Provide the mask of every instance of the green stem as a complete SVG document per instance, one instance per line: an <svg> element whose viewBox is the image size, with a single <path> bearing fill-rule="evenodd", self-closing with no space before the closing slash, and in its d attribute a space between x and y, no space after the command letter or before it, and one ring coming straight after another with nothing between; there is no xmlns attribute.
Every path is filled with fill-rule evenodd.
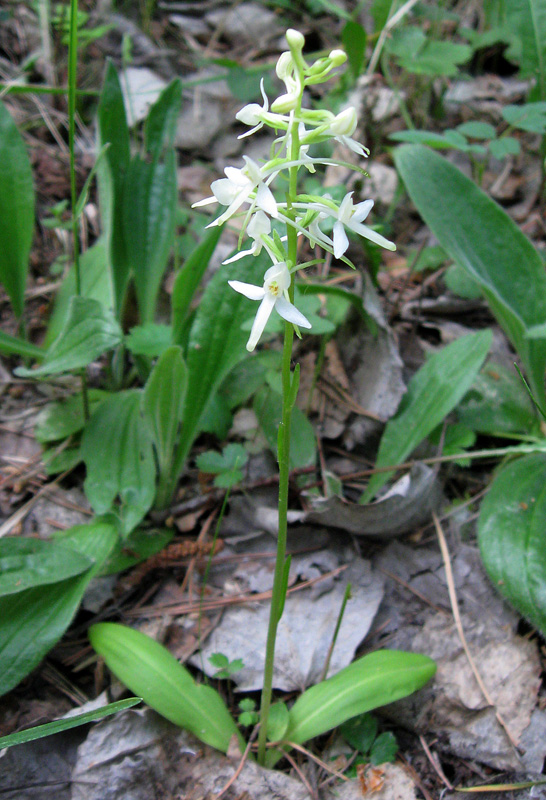
<svg viewBox="0 0 546 800"><path fill-rule="evenodd" d="M68 79L68 120L70 171L72 244L76 293L77 297L81 295L81 273L79 256L80 252L79 241L78 220L76 215L77 201L76 173L75 164L75 125L76 103L77 65L77 22L78 4L77 0L71 0L70 7L69 48ZM87 422L90 415L86 372L81 371L82 399L84 418Z"/></svg>
<svg viewBox="0 0 546 800"><path fill-rule="evenodd" d="M258 761L261 766L265 763L268 721L271 702L275 650L277 631L285 601L287 584L285 576L286 568L287 517L288 505L290 460L291 416L295 398L292 391L292 383L291 364L294 329L292 324L285 323L282 365L282 417L278 437L279 481L278 524L278 535L276 559L266 646L263 687L261 699L260 726L258 741ZM287 215L293 216L292 205L297 195L297 183L298 167L291 167L289 171L289 191L287 197ZM287 224L287 237L289 266L294 266L297 262L297 231L291 226ZM298 161L300 148L297 124L291 126L291 146L290 157L292 161ZM292 281L289 291L290 301L294 301L294 282ZM294 113L297 118L299 111L299 107Z"/></svg>

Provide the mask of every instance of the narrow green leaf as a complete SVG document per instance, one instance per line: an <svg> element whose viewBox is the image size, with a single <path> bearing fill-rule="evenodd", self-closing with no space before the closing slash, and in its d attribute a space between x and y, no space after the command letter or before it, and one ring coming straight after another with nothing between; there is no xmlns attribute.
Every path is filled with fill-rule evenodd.
<svg viewBox="0 0 546 800"><path fill-rule="evenodd" d="M163 473L170 468L181 422L187 382L187 371L180 348L176 346L170 346L157 362L148 379L142 397L142 409L146 421L149 425L158 460L159 472Z"/></svg>
<svg viewBox="0 0 546 800"><path fill-rule="evenodd" d="M81 282L81 296L96 300L106 309L113 311L115 306L111 277L106 266L108 259L105 237L101 236L88 250L81 254L80 260ZM58 336L66 323L72 298L76 293L74 269L72 264L60 288L56 293L53 312L49 321L44 346L48 348Z"/></svg>
<svg viewBox="0 0 546 800"><path fill-rule="evenodd" d="M34 228L34 193L31 166L24 142L10 114L0 101L0 281L4 286L12 304L16 316L21 317L24 307L24 296L28 267L28 263Z"/></svg>
<svg viewBox="0 0 546 800"><path fill-rule="evenodd" d="M546 516L546 458L544 454L537 453L524 456L507 463L499 469L481 506L478 528L478 540L483 563L494 585L507 600L544 635L546 634L546 539L544 535L544 520Z"/></svg>
<svg viewBox="0 0 546 800"><path fill-rule="evenodd" d="M101 623L90 628L89 635L92 646L104 659L107 665L118 678L157 712L175 724L190 731L202 741L226 753L232 736L236 736L243 749L245 744L220 695L210 687L197 684L191 675L166 648L148 636L128 627L112 623Z"/></svg>
<svg viewBox="0 0 546 800"><path fill-rule="evenodd" d="M376 466L381 467L403 462L415 448L444 418L459 402L471 387L491 345L492 334L489 329L460 338L430 357L410 381L407 392L395 417L388 422L382 437L377 459ZM360 501L367 503L389 479L393 473L375 473Z"/></svg>
<svg viewBox="0 0 546 800"><path fill-rule="evenodd" d="M416 144L399 147L395 153L395 162L412 200L423 218L449 256L468 272L480 285L496 317L522 359L529 382L541 406L546 408L546 397L543 380L546 366L546 341L525 339L525 330L546 321L546 274L542 260L533 246L507 214L459 170L437 154Z"/></svg>
<svg viewBox="0 0 546 800"><path fill-rule="evenodd" d="M355 79L360 75L363 69L366 51L367 37L365 29L357 22L350 20L346 22L341 34L341 38L344 49L347 55L348 61L352 74Z"/></svg>
<svg viewBox="0 0 546 800"><path fill-rule="evenodd" d="M206 236L192 252L186 260L177 274L174 282L171 300L173 337L172 342L185 347L187 335L189 328L189 318L190 304L206 270L223 230L223 226L215 226L208 232Z"/></svg>
<svg viewBox="0 0 546 800"><path fill-rule="evenodd" d="M32 587L55 583L80 574L90 568L93 563L92 559L61 545L52 542L18 537L0 538L0 596L15 594Z"/></svg>
<svg viewBox="0 0 546 800"><path fill-rule="evenodd" d="M45 355L45 350L38 346L18 337L12 336L0 330L0 353L7 355L18 355L25 358L42 359Z"/></svg>
<svg viewBox="0 0 546 800"><path fill-rule="evenodd" d="M113 64L109 61L107 65L104 82L100 97L97 116L98 142L99 149L108 144L109 146L97 169L97 181L102 223L106 242L107 266L112 284L116 311L118 316L122 307L130 271L130 265L127 255L123 229L123 187L130 160L130 149L129 134L122 90L118 76Z"/></svg>
<svg viewBox="0 0 546 800"><path fill-rule="evenodd" d="M141 409L141 390L128 390L109 397L101 403L92 415L82 435L81 453L87 469L87 475L84 485L85 492L96 514L104 514L113 508L115 500L119 496L122 506L118 509L122 522L123 532L126 536L143 518L152 505L155 494L155 467L151 436L147 425L143 424Z"/></svg>
<svg viewBox="0 0 546 800"><path fill-rule="evenodd" d="M380 650L362 657L330 678L306 690L298 699L289 711L289 724L285 734L285 741L301 744L340 725L355 716L396 701L420 689L433 677L436 671L436 664L427 656L399 651ZM269 767L283 754L278 753L273 755Z"/></svg>
<svg viewBox="0 0 546 800"><path fill-rule="evenodd" d="M98 301L76 296L72 296L65 325L47 352L42 365L34 369L18 368L16 374L26 377L39 377L77 370L85 367L101 355L117 346L122 340L121 329L111 313L105 310Z"/></svg>
<svg viewBox="0 0 546 800"><path fill-rule="evenodd" d="M163 160L144 161L137 155L133 157L125 178L123 196L123 228L128 257L133 270L140 315L142 323L152 322L155 313L157 296L166 267L169 254L174 238L177 195L176 166L176 157L173 149L168 149Z"/></svg>
<svg viewBox="0 0 546 800"><path fill-rule="evenodd" d="M112 523L101 520L96 520L88 525L79 526L62 533L57 540L62 544L92 559L95 563L86 573L46 586L37 586L6 597L0 597L0 696L9 691L34 669L65 632L77 611L83 595L92 578L97 574L117 543L118 538L117 529Z"/></svg>
<svg viewBox="0 0 546 800"><path fill-rule="evenodd" d="M173 486L182 469L193 442L199 431L200 421L213 397L224 379L235 365L248 355L245 346L248 337L238 324L255 312L248 300L238 293L233 291L227 283L228 279L257 283L262 281L268 257L261 254L255 258L242 259L238 262L221 267L208 284L198 307L191 329L187 350L188 384L183 415L184 423L173 467ZM176 323L172 326L177 329Z"/></svg>
<svg viewBox="0 0 546 800"><path fill-rule="evenodd" d="M475 379L471 389L465 396L457 408L458 419L467 427L477 432L494 436L499 436L506 433L530 435L539 432L539 422L533 405L521 380L514 369L508 370L500 365L488 362Z"/></svg>
<svg viewBox="0 0 546 800"><path fill-rule="evenodd" d="M268 722L267 735L268 740L272 742L279 741L284 738L289 722L289 713L286 704L282 702L277 702L270 706Z"/></svg>
<svg viewBox="0 0 546 800"><path fill-rule="evenodd" d="M173 149L182 99L182 84L179 78L176 78L164 89L157 100L150 109L144 126L145 148L154 160L161 156L163 150Z"/></svg>
<svg viewBox="0 0 546 800"><path fill-rule="evenodd" d="M9 735L0 738L0 750L6 748L42 738L98 720L133 707L141 702L141 698L133 697L108 704L107 706L63 719L60 719Z"/></svg>
<svg viewBox="0 0 546 800"><path fill-rule="evenodd" d="M536 78L541 100L546 100L546 6L542 0L506 0L507 24L519 39L521 46L518 50L518 61L522 77Z"/></svg>
<svg viewBox="0 0 546 800"><path fill-rule="evenodd" d="M136 326L131 329L125 340L126 347L135 355L147 356L151 358L158 357L162 355L171 343L172 335L172 331L171 326L163 324L150 323L140 326Z"/></svg>

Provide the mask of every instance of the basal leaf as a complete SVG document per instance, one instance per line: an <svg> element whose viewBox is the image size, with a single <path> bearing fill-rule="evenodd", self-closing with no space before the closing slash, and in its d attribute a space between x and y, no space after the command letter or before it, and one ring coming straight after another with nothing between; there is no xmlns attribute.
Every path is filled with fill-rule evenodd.
<svg viewBox="0 0 546 800"><path fill-rule="evenodd" d="M11 595L33 587L55 583L80 574L88 570L94 564L91 559L78 552L53 542L19 537L0 538L0 596Z"/></svg>
<svg viewBox="0 0 546 800"><path fill-rule="evenodd" d="M62 533L58 541L94 561L93 566L85 573L53 584L34 587L6 597L0 597L0 696L9 691L34 669L65 632L77 611L83 595L92 578L97 574L117 543L118 535L116 527L111 523L96 519L88 525L79 526Z"/></svg>
<svg viewBox="0 0 546 800"><path fill-rule="evenodd" d="M31 166L24 142L10 114L2 102L0 102L0 281L4 286L13 306L16 316L20 317L23 312L28 263L34 228L34 193Z"/></svg>
<svg viewBox="0 0 546 800"><path fill-rule="evenodd" d="M39 377L77 370L85 367L104 353L116 347L122 340L121 329L111 312L105 310L98 301L76 296L71 299L65 325L47 352L42 365L34 369L18 368L16 374L26 377Z"/></svg>
<svg viewBox="0 0 546 800"><path fill-rule="evenodd" d="M35 438L41 443L57 442L82 430L85 423L83 404L81 394L77 394L48 405L39 413L34 431ZM89 406L91 414L100 403L109 396L107 392L96 389L89 389L88 395Z"/></svg>
<svg viewBox="0 0 546 800"><path fill-rule="evenodd" d="M45 356L45 350L23 339L8 334L0 330L0 353L10 356L17 355L25 358L40 359Z"/></svg>
<svg viewBox="0 0 546 800"><path fill-rule="evenodd" d="M174 143L182 98L182 82L177 78L170 83L162 92L157 101L151 106L144 126L145 146L147 151L154 159L159 158L164 150L174 147Z"/></svg>
<svg viewBox="0 0 546 800"><path fill-rule="evenodd" d="M122 306L130 271L130 265L127 255L123 229L123 187L130 160L129 134L122 90L114 65L109 60L98 106L97 122L99 151L105 144L109 146L97 169L97 181L102 225L106 241L107 267L112 281L116 312L119 315Z"/></svg>
<svg viewBox="0 0 546 800"><path fill-rule="evenodd" d="M188 383L183 416L184 422L173 465L173 488L186 460L192 444L199 431L200 420L223 380L235 365L248 355L245 347L248 336L240 327L241 323L254 312L246 298L231 289L227 283L228 279L257 283L263 280L263 275L268 266L267 256L260 255L255 258L249 257L219 269L208 284L198 307L191 329L187 351Z"/></svg>
<svg viewBox="0 0 546 800"><path fill-rule="evenodd" d="M354 717L402 698L418 690L432 678L436 671L436 664L427 656L399 651L380 650L360 658L330 678L306 690L293 705L289 712L289 723L284 737L286 741L301 744L341 724ZM282 754L272 753L268 766L272 766Z"/></svg>
<svg viewBox="0 0 546 800"><path fill-rule="evenodd" d="M395 154L395 162L412 200L422 216L448 255L469 273L480 285L495 315L516 349L523 363L531 388L540 405L546 408L546 396L544 390L544 376L546 365L546 341L525 339L526 329L546 321L546 274L541 258L533 246L507 214L459 170L436 153L418 145L408 145L398 148Z"/></svg>
<svg viewBox="0 0 546 800"><path fill-rule="evenodd" d="M111 510L118 495L121 502L119 510L124 534L128 534L143 518L152 505L155 494L155 467L151 436L148 427L144 422L141 410L141 390L128 390L114 395L103 401L94 412L86 426L82 437L81 452L87 471L84 489L91 505L97 514L103 514Z"/></svg>
<svg viewBox="0 0 546 800"><path fill-rule="evenodd" d="M518 61L522 77L536 78L538 83L540 99L546 100L546 6L542 0L506 0L507 23L518 38L522 46L518 50Z"/></svg>
<svg viewBox="0 0 546 800"><path fill-rule="evenodd" d="M176 276L171 297L172 321L173 334L172 339L173 343L185 347L189 325L189 318L190 304L208 266L222 232L222 226L215 226L207 233L205 237L187 258Z"/></svg>
<svg viewBox="0 0 546 800"><path fill-rule="evenodd" d="M546 539L544 535L544 520L546 516L546 455L538 453L527 455L507 463L499 469L481 506L478 529L478 540L483 563L494 585L509 602L544 635L546 634Z"/></svg>
<svg viewBox="0 0 546 800"><path fill-rule="evenodd" d="M153 323L148 323L141 326L136 326L131 329L125 340L126 347L135 355L140 355L147 356L151 358L161 356L171 343L172 335L172 330L169 325Z"/></svg>
<svg viewBox="0 0 546 800"><path fill-rule="evenodd" d="M141 159L138 155L134 156L129 166L124 184L123 199L123 227L128 257L134 273L135 285L141 321L145 323L152 322L155 313L157 296L166 267L169 254L174 238L176 205L177 199L176 160L174 150L168 149L162 161L156 158L149 162Z"/></svg>
<svg viewBox="0 0 546 800"><path fill-rule="evenodd" d="M415 448L445 417L456 406L472 385L491 345L492 335L490 329L462 337L430 357L410 381L407 392L396 415L388 422L382 437L375 467L383 467L403 462ZM368 502L390 478L393 473L375 473L360 501Z"/></svg>
<svg viewBox="0 0 546 800"><path fill-rule="evenodd" d="M101 623L90 628L89 635L92 646L103 658L116 677L160 714L175 724L190 731L202 741L223 752L227 752L231 738L234 734L244 749L244 742L220 695L211 687L197 684L191 675L166 648L148 636L128 627L112 623Z"/></svg>
<svg viewBox="0 0 546 800"><path fill-rule="evenodd" d="M163 475L169 473L182 419L182 415L187 383L187 371L179 346L170 346L157 362L148 379L142 395L142 410L152 436L158 463L160 482Z"/></svg>
<svg viewBox="0 0 546 800"><path fill-rule="evenodd" d="M112 282L108 267L108 257L105 237L101 236L93 245L82 254L80 260L81 282L81 296L98 301L106 309L113 311L115 306ZM59 334L66 324L72 297L76 294L76 287L74 269L72 264L55 297L53 312L49 321L44 346L49 347Z"/></svg>

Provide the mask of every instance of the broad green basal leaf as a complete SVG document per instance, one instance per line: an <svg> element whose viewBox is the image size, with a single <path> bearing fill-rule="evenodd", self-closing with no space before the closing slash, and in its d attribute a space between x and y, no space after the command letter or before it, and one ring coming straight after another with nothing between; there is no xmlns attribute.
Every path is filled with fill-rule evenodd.
<svg viewBox="0 0 546 800"><path fill-rule="evenodd" d="M74 296L71 300L65 325L47 352L42 365L34 369L19 368L15 373L24 377L39 377L77 370L85 367L104 353L116 347L122 340L122 331L112 313L104 309L98 301L86 298Z"/></svg>
<svg viewBox="0 0 546 800"><path fill-rule="evenodd" d="M80 393L47 405L38 415L34 432L35 438L41 443L57 442L80 431L84 426L85 422L82 398ZM96 408L109 394L101 390L91 388L88 392L89 409L92 414Z"/></svg>
<svg viewBox="0 0 546 800"><path fill-rule="evenodd" d="M35 586L52 584L80 574L88 570L93 564L92 560L84 555L67 547L51 542L19 537L0 538L0 596L15 594Z"/></svg>
<svg viewBox="0 0 546 800"><path fill-rule="evenodd" d="M197 684L191 675L166 648L148 636L128 627L111 623L101 623L90 628L89 635L92 646L104 659L107 665L118 678L157 712L175 724L190 731L202 741L226 753L231 739L235 735L244 750L244 742L220 695L212 687Z"/></svg>
<svg viewBox="0 0 546 800"><path fill-rule="evenodd" d="M128 534L143 518L153 503L155 492L155 467L151 435L141 413L141 391L129 390L110 397L101 403L91 417L82 436L81 453L87 469L87 475L84 485L85 491L91 505L97 514L103 514L111 510L118 495L121 502L119 509L124 534Z"/></svg>
<svg viewBox="0 0 546 800"><path fill-rule="evenodd" d="M507 463L499 469L481 506L478 529L478 539L483 563L493 583L505 598L544 635L546 634L546 538L544 534L544 521L546 517L546 455L538 453L527 455Z"/></svg>
<svg viewBox="0 0 546 800"><path fill-rule="evenodd" d="M76 612L89 582L100 570L118 541L117 529L111 522L96 520L88 525L79 526L63 533L57 540L65 547L69 547L93 561L92 567L84 573L52 584L38 586L4 597L0 597L0 696L9 691L34 669L65 632Z"/></svg>
<svg viewBox="0 0 546 800"><path fill-rule="evenodd" d="M436 663L426 656L399 651L380 650L359 659L330 678L305 691L289 710L289 724L284 736L285 741L301 744L341 724L354 717L402 698L420 689L433 677L436 671ZM273 765L281 754L273 752L268 766Z"/></svg>
<svg viewBox="0 0 546 800"><path fill-rule="evenodd" d="M410 381L407 392L395 417L388 422L382 437L376 464L378 468L403 462L415 448L456 406L472 385L491 345L492 335L489 329L460 338L430 357ZM372 478L360 502L368 502L388 480L392 473L377 473Z"/></svg>
<svg viewBox="0 0 546 800"><path fill-rule="evenodd" d="M522 359L529 382L540 406L546 407L544 376L546 365L546 341L527 339L525 335L527 328L546 322L546 273L539 254L517 226L501 208L455 167L439 155L419 145L405 145L395 151L395 162L412 200L423 218L450 257L470 274L480 285L495 315Z"/></svg>
<svg viewBox="0 0 546 800"><path fill-rule="evenodd" d="M0 102L0 280L9 296L17 318L22 315L24 307L24 296L30 251L34 226L34 192L30 162L23 140L10 114L2 102Z"/></svg>

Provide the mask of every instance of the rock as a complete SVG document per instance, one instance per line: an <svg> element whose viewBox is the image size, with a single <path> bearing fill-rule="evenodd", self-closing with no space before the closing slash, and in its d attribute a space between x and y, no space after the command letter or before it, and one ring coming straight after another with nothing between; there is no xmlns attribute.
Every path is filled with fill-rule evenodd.
<svg viewBox="0 0 546 800"><path fill-rule="evenodd" d="M251 44L255 46L260 41L278 36L282 31L282 27L276 14L260 5L253 3L240 3L230 10L219 9L206 14L205 20L211 27L220 29L223 36L234 45Z"/></svg>

